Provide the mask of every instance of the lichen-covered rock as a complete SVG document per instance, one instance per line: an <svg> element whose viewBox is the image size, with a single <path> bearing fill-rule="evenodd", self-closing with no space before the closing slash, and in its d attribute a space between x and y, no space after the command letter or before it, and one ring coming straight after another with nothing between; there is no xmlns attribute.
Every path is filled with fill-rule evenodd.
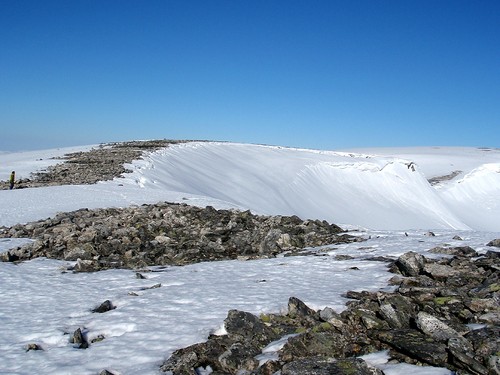
<svg viewBox="0 0 500 375"><path fill-rule="evenodd" d="M413 329L404 329L402 330L380 331L378 337L382 342L386 343L393 348L399 351L401 354L433 366L445 367L448 361L448 355L445 344L437 341Z"/></svg>
<svg viewBox="0 0 500 375"><path fill-rule="evenodd" d="M417 314L416 320L416 324L419 329L424 333L435 340L443 342L447 342L451 338L458 338L462 336L459 333L448 325L437 318L423 311L422 311Z"/></svg>
<svg viewBox="0 0 500 375"><path fill-rule="evenodd" d="M229 337L233 338L237 341L250 342L254 342L260 345L266 345L270 342L277 339L278 335L270 328L266 325L256 316L247 312L236 310L230 310L227 317L224 322L225 328Z"/></svg>
<svg viewBox="0 0 500 375"><path fill-rule="evenodd" d="M284 375L329 375L333 374L338 375L349 375L353 374L360 375L383 375L382 371L368 365L366 362L359 358L355 358L335 360L320 358L310 358L306 359L300 359L286 364L282 369L281 374Z"/></svg>

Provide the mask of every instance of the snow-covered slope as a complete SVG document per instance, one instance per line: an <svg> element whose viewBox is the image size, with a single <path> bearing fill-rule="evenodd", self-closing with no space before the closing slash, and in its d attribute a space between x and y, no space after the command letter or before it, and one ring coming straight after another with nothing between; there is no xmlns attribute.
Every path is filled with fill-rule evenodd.
<svg viewBox="0 0 500 375"><path fill-rule="evenodd" d="M206 196L263 214L295 214L303 218L317 218L343 224L350 224L379 229L439 228L499 230L500 226L492 218L500 218L500 175L497 171L500 165L500 151L490 151L484 160L484 151L469 149L440 149L440 153L417 154L405 159L401 155L391 156L389 152L382 156L374 153L348 152L332 152L230 143L196 143L176 146L156 152L145 161L135 164L135 173L126 177L128 184L137 184L146 189L176 191L188 195ZM458 167L478 176L474 179L465 177L470 181L468 191L456 187L461 181L450 181L444 186L433 187L428 183L427 178L450 173ZM475 207L475 218L469 218L471 204ZM420 168L420 163L430 172L426 175ZM488 167L480 165L484 161L489 162ZM460 200L469 197L468 203Z"/></svg>
<svg viewBox="0 0 500 375"><path fill-rule="evenodd" d="M208 204L220 208L250 209L259 214L297 215L302 218L324 219L342 225L352 225L378 229L470 229L500 231L500 151L465 148L439 148L360 150L353 152L333 152L244 144L197 142L175 145L150 154L142 160L134 162L130 167L134 172L114 181L88 186L57 187L0 192L0 204L4 211L0 218L0 226L44 218L57 212L87 207L125 206L166 200L203 206ZM427 178L447 175L455 171L460 171L455 178L431 187ZM16 161L16 155L8 154L7 161ZM6 174L12 168L7 162ZM23 161L24 153L18 158Z"/></svg>

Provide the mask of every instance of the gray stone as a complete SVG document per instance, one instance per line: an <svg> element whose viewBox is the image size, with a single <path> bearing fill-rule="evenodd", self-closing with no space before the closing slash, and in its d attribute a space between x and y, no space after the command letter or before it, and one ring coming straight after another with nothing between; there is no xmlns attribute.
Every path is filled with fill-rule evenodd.
<svg viewBox="0 0 500 375"><path fill-rule="evenodd" d="M416 321L417 327L423 332L427 335L438 341L445 342L451 338L461 338L461 335L455 330L437 318L425 312L422 311L417 314Z"/></svg>
<svg viewBox="0 0 500 375"><path fill-rule="evenodd" d="M323 358L310 358L306 359L302 359L291 362L283 366L281 373L283 375L349 375L353 374L362 375L383 375L382 371L368 365L366 362L359 358L355 358L335 360L330 360Z"/></svg>
<svg viewBox="0 0 500 375"><path fill-rule="evenodd" d="M495 239L491 241L487 244L487 246L496 247L500 247L500 239Z"/></svg>
<svg viewBox="0 0 500 375"><path fill-rule="evenodd" d="M401 273L405 276L418 276L422 271L424 267L425 258L420 254L413 252L407 252L399 257L396 261L396 265Z"/></svg>

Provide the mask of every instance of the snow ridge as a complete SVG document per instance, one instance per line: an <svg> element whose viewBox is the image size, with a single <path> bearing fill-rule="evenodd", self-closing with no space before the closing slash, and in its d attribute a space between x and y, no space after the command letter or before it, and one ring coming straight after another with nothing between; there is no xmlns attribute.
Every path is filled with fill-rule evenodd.
<svg viewBox="0 0 500 375"><path fill-rule="evenodd" d="M313 218L324 219L335 223L350 224L377 229L413 229L420 228L437 229L441 228L499 230L500 228L489 219L483 220L478 209L474 211L477 217L473 220L466 219L471 211L461 205L459 197L467 193L473 199L488 201L500 201L500 182L493 172L480 174L472 184L474 192L460 191L452 195L452 187L458 184L455 180L442 189L432 187L418 164L409 159L393 156L380 156L359 152L335 152L228 143L187 143L161 150L151 154L145 160L133 165L134 173L126 178L128 184L138 185L142 188L181 192L187 196L193 195L206 197L261 214L297 215L302 218ZM500 215L500 207L488 202L487 207L490 215ZM478 169L493 170L485 164ZM476 187L486 185L479 192Z"/></svg>

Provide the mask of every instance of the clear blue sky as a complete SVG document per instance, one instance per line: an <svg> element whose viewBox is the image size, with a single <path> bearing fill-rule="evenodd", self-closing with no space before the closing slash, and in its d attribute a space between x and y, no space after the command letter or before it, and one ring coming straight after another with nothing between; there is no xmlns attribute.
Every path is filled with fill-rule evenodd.
<svg viewBox="0 0 500 375"><path fill-rule="evenodd" d="M126 140L163 138L221 140L325 149L376 146L447 145L500 147L500 0L414 0L276 1L270 0L138 1L120 0L0 0L0 150L23 150Z"/></svg>

